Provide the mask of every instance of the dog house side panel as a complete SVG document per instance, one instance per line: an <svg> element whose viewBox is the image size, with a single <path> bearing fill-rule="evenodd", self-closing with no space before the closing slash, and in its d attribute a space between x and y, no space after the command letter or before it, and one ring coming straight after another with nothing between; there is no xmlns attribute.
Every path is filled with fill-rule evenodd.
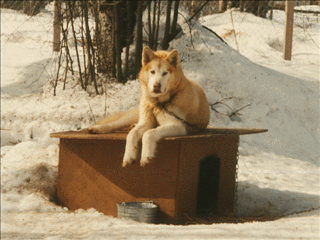
<svg viewBox="0 0 320 240"><path fill-rule="evenodd" d="M72 210L94 208L108 215L117 216L116 203L135 201L152 200L159 205L160 210L158 217L161 222L173 223L176 222L177 215L175 198L176 194L176 181L179 151L179 145L178 141L161 141L158 146L157 151L157 158L152 162L143 168L139 166L139 161L132 165L122 168L122 162L125 146L125 141L121 140L116 140L60 139L60 146L59 168L58 185L58 197L60 202Z"/></svg>
<svg viewBox="0 0 320 240"><path fill-rule="evenodd" d="M224 141L221 141L217 151L218 155L217 155L220 159L219 181L218 198L218 212L223 214L230 215L234 216L235 212L235 195L237 190L236 187L236 180L238 158L238 154L239 136L237 135L224 135Z"/></svg>
<svg viewBox="0 0 320 240"><path fill-rule="evenodd" d="M72 210L93 208L108 215L117 216L117 212L115 206L115 202L120 202L124 199L134 199L132 195L124 191L111 181L104 175L104 163L107 159L101 154L102 150L104 144L101 143L95 144L91 141L81 140L60 139L59 171L57 192L60 203ZM116 151L122 148L117 149L117 146L113 146L114 144L106 142L111 149L111 147ZM92 161L88 162L89 157ZM92 150L96 147L96 151ZM116 158L114 155L110 157Z"/></svg>
<svg viewBox="0 0 320 240"><path fill-rule="evenodd" d="M218 194L218 211L228 213L233 213L235 190L235 178L237 157L238 141L238 135L217 135L209 138L198 138L182 139L181 142L180 163L179 168L178 191L177 198L177 207L179 212L180 218L185 218L186 215L194 215L197 211L197 202L198 186L200 161L212 155L220 159Z"/></svg>

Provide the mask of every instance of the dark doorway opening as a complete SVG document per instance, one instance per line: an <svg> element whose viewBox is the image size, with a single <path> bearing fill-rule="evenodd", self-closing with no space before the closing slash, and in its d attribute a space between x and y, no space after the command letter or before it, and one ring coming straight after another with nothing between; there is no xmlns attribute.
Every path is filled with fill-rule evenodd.
<svg viewBox="0 0 320 240"><path fill-rule="evenodd" d="M206 157L200 161L199 172L198 191L197 204L197 209L198 213L214 212L217 209L218 199L219 173L220 159L213 155Z"/></svg>

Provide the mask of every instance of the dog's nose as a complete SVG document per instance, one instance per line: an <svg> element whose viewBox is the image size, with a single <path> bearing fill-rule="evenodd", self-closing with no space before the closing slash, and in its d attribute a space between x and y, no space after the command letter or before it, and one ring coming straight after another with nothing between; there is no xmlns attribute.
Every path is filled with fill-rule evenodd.
<svg viewBox="0 0 320 240"><path fill-rule="evenodd" d="M154 83L153 88L155 89L153 90L160 91L161 89L161 84L159 83Z"/></svg>

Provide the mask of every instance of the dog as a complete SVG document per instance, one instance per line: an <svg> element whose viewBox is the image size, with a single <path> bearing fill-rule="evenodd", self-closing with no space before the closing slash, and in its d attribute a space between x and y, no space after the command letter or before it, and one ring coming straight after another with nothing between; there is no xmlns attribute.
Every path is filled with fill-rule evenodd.
<svg viewBox="0 0 320 240"><path fill-rule="evenodd" d="M198 84L186 78L181 68L178 50L174 50L170 52L161 50L154 52L148 47L144 47L142 54L142 67L139 73L139 79L141 87L142 96L140 102L139 108L133 108L126 112L118 113L106 118L89 128L89 133L109 133L119 129L124 128L136 123L135 127L127 135L125 151L122 167L133 163L137 159L139 142L142 140L142 147L140 165L144 166L150 162L155 156L157 144L161 139L168 137L185 135L206 128L210 119L210 111L208 101L202 87Z"/></svg>

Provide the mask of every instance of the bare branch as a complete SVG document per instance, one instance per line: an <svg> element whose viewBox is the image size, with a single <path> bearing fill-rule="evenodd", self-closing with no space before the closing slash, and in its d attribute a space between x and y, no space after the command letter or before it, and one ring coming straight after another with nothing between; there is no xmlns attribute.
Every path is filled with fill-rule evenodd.
<svg viewBox="0 0 320 240"><path fill-rule="evenodd" d="M240 109L235 110L231 108L228 104L227 104L222 101L233 99L236 97L226 97L228 98L224 98L219 101L216 102L210 105L211 109L211 110L215 111L215 112L225 116L231 117L235 115L238 115L240 116L243 115L238 112L240 111L247 107L251 106L251 103L246 105L245 106L240 108ZM227 114L219 112L219 111L214 108L215 105L219 105L218 104L224 105L225 106L231 110L232 112L231 114Z"/></svg>

